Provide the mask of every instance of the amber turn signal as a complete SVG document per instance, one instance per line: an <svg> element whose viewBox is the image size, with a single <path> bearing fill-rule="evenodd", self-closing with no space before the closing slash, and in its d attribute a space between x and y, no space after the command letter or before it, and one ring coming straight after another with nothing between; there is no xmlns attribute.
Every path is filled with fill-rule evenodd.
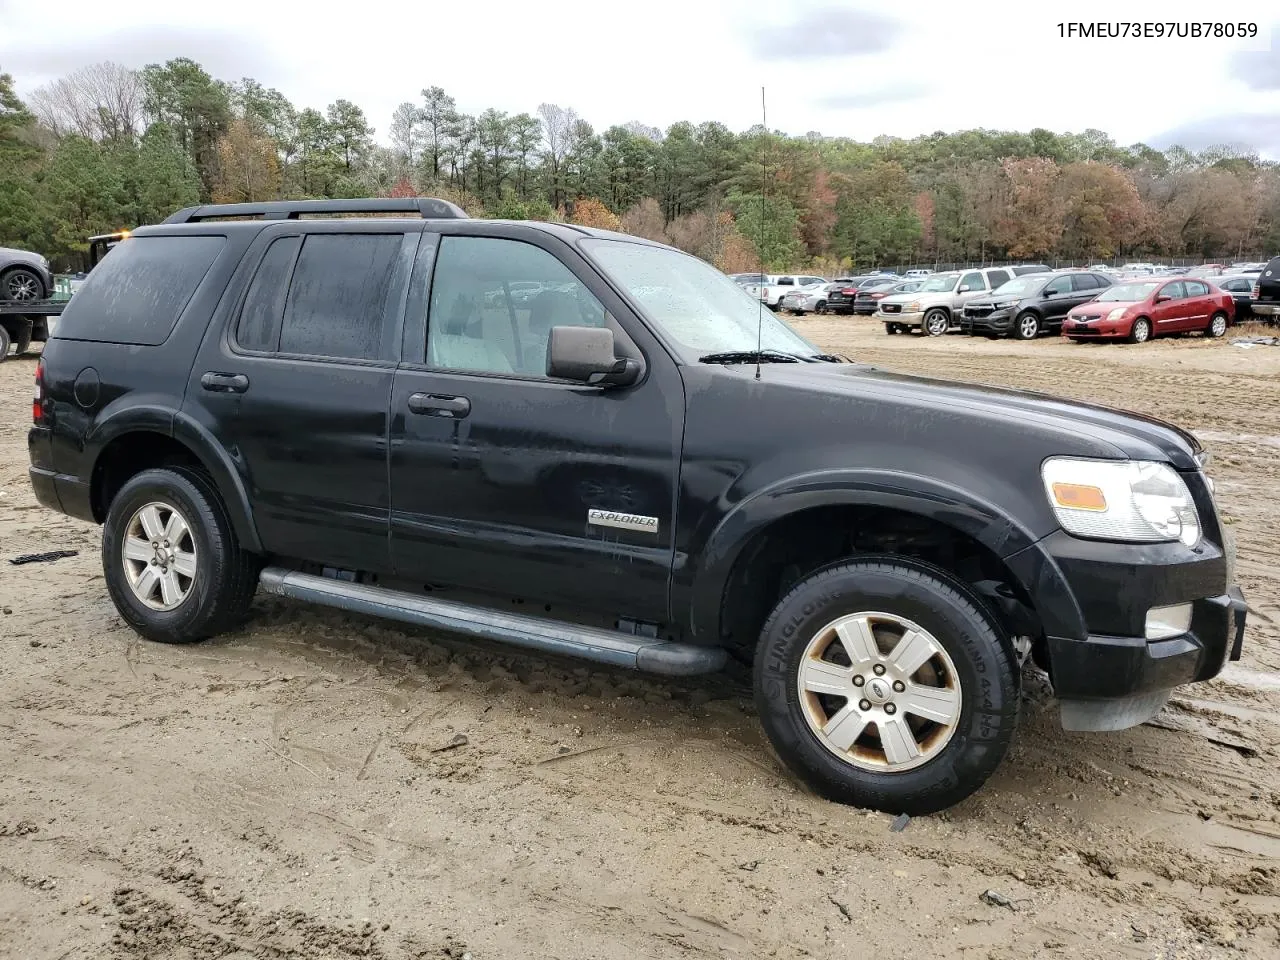
<svg viewBox="0 0 1280 960"><path fill-rule="evenodd" d="M1103 512L1107 509L1106 500L1102 490L1096 486L1068 483L1053 483L1052 489L1055 500L1058 505L1065 508Z"/></svg>

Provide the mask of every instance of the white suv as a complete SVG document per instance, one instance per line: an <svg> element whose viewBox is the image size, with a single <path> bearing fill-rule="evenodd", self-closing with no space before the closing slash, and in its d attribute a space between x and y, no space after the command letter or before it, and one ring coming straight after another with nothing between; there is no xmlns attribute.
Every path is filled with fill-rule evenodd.
<svg viewBox="0 0 1280 960"><path fill-rule="evenodd" d="M769 276L765 285L751 284L743 286L746 293L763 301L770 309L778 310L784 296L799 289L826 283L826 279L821 277L797 275Z"/></svg>
<svg viewBox="0 0 1280 960"><path fill-rule="evenodd" d="M939 336L947 332L958 321L964 302L992 291L1015 276L1014 267L989 267L980 269L941 273L928 276L914 293L894 295L883 298L878 305L875 318L883 322L888 333L908 332L913 328L920 328L928 336Z"/></svg>

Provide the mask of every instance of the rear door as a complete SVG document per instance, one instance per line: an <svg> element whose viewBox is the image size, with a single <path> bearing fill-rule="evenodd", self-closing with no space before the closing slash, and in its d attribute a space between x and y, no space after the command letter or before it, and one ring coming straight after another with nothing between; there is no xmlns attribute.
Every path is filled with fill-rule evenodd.
<svg viewBox="0 0 1280 960"><path fill-rule="evenodd" d="M1185 306L1182 317L1176 328L1179 331L1196 331L1204 329L1208 326L1210 316L1216 307L1216 299L1209 283L1203 280L1185 280L1184 284L1185 290Z"/></svg>
<svg viewBox="0 0 1280 960"><path fill-rule="evenodd" d="M385 221L295 221L266 227L251 248L236 279L240 289L229 288L191 370L184 409L203 423L238 462L264 547L269 553L341 567L382 572L389 567L389 492L387 476L388 401L398 350L398 325L421 224Z"/></svg>

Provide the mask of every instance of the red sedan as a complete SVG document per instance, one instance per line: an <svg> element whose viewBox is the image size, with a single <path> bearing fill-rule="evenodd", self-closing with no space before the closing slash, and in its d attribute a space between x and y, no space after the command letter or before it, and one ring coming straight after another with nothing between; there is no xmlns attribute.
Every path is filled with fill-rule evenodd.
<svg viewBox="0 0 1280 960"><path fill-rule="evenodd" d="M1168 280L1148 279L1122 282L1104 290L1098 297L1069 311L1062 326L1061 334L1073 341L1122 338L1134 343L1141 343L1164 334L1200 331L1211 337L1222 337L1234 316L1234 302L1232 296L1217 289L1207 281L1177 278Z"/></svg>

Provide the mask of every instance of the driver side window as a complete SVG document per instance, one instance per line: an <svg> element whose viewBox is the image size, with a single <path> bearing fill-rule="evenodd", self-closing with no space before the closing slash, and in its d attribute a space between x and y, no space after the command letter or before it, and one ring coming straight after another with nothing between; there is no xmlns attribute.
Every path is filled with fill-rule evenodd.
<svg viewBox="0 0 1280 960"><path fill-rule="evenodd" d="M443 236L433 275L428 314L427 363L436 368L531 377L546 377L548 341L552 326L605 326L605 308L556 257L532 244L500 238Z"/></svg>

